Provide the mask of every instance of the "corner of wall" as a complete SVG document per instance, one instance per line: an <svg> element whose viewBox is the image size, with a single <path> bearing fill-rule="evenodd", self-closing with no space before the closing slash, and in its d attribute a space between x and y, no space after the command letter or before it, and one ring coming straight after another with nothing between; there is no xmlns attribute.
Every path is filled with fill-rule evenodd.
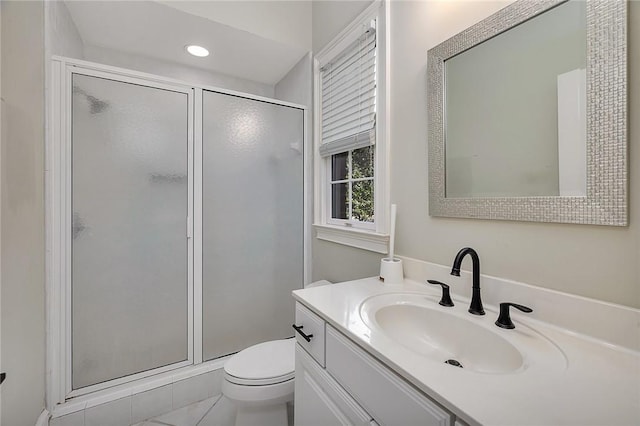
<svg viewBox="0 0 640 426"><path fill-rule="evenodd" d="M44 1L45 15L45 47L47 60L53 55L63 56L78 59L84 59L84 43L80 34L64 1L59 0L57 1Z"/></svg>
<svg viewBox="0 0 640 426"><path fill-rule="evenodd" d="M2 389L2 425L34 425L45 406L45 340L44 231L44 71L45 48L44 25L44 1L2 2L2 85L3 109L1 150L2 192L0 237L2 270L1 275L2 288L1 307L2 345L1 349L2 369L8 374Z"/></svg>
<svg viewBox="0 0 640 426"><path fill-rule="evenodd" d="M310 107L312 99L312 60L311 52L308 52L300 59L274 87L274 97L281 100L298 104Z"/></svg>

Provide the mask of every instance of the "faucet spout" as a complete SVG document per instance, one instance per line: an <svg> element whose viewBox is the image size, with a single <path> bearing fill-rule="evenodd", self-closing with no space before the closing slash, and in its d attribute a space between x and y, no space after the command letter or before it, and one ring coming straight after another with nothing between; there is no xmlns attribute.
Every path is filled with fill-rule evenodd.
<svg viewBox="0 0 640 426"><path fill-rule="evenodd" d="M480 261L477 252L473 249L469 247L465 247L458 252L454 260L451 272L451 275L460 276L460 270L461 264L466 255L470 255L472 259L472 298L469 312L476 315L485 315L481 299L480 286Z"/></svg>

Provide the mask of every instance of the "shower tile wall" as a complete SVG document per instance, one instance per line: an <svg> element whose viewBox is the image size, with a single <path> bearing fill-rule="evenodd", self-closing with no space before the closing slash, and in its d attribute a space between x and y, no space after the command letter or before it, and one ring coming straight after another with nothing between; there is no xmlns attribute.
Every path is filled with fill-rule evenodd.
<svg viewBox="0 0 640 426"><path fill-rule="evenodd" d="M50 420L50 426L88 426L92 425L103 426L122 426L136 423L165 414L220 395L223 375L223 369L218 369L186 379L180 380L152 389L102 404L86 408L73 413L67 414Z"/></svg>

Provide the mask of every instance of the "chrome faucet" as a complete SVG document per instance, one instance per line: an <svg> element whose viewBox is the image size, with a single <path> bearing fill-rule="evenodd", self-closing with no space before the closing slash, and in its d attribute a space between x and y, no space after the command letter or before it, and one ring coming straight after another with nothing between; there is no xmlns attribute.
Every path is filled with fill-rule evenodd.
<svg viewBox="0 0 640 426"><path fill-rule="evenodd" d="M468 253L472 259L472 271L473 275L472 282L472 298L470 307L468 311L472 314L477 315L485 315L481 299L480 288L480 261L477 253L473 248L465 247L458 252L454 260L451 272L451 275L460 277L460 267L463 259Z"/></svg>

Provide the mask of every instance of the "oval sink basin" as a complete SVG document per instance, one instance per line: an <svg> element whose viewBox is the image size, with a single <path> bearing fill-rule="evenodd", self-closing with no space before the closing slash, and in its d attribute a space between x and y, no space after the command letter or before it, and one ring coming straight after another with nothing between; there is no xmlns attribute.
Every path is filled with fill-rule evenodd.
<svg viewBox="0 0 640 426"><path fill-rule="evenodd" d="M475 316L466 312L466 307L456 305L453 309L438 305L437 300L424 294L402 293L394 293L374 296L364 301L360 309L361 318L369 328L380 333L409 350L436 362L451 364L445 367L461 367L466 370L482 373L510 373L522 370L527 367L526 358L530 365L539 355L552 354L554 364L564 366L564 357L557 347L538 333L523 325L519 325L513 330L503 330L494 325L494 314L488 311L486 316ZM548 358L541 363L548 364Z"/></svg>
<svg viewBox="0 0 640 426"><path fill-rule="evenodd" d="M375 313L375 321L384 332L399 343L416 352L444 362L448 360L453 360L461 364L465 368L488 373L515 371L522 367L523 359L519 351L510 343L496 334L474 324L470 321L443 312L439 312L425 307L406 304L396 304L378 309Z"/></svg>

